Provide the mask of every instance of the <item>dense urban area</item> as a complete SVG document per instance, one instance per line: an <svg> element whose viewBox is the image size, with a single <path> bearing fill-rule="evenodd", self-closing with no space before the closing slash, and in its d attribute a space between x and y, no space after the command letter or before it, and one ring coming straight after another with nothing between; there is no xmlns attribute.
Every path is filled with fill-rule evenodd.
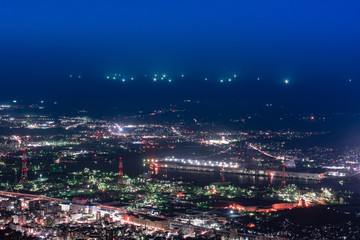
<svg viewBox="0 0 360 240"><path fill-rule="evenodd" d="M136 114L98 117L92 117L90 112L82 110L66 115L56 115L51 112L51 106L56 106L58 102L26 105L15 101L0 106L0 174L0 220L1 238L46 239L272 239L307 239L328 238L359 239L360 224L359 193L354 187L358 180L360 147L333 147L317 144L301 144L312 138L326 138L331 131L321 130L317 131L248 129L247 124L257 115L245 115L238 119L230 118L226 127L208 119L191 117L191 111L187 109L192 101L186 99L183 104L146 112L141 109ZM297 115L298 121L325 121L326 116L308 115Z"/></svg>

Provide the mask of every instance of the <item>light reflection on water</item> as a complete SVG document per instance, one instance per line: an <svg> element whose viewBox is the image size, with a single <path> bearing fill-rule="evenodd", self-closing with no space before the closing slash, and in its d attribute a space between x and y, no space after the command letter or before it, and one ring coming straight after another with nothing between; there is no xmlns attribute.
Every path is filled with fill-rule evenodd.
<svg viewBox="0 0 360 240"><path fill-rule="evenodd" d="M155 178L159 178L173 180L193 181L194 183L207 184L214 182L229 182L237 186L246 187L255 185L256 186L276 186L280 187L282 182L282 178L271 177L269 176L264 176L242 175L226 173L212 172L185 171L179 172L169 169L159 169L158 174L154 175ZM341 191L351 191L360 195L360 177L355 177L353 178L344 180L343 185L339 184L341 179L325 179L321 181L298 179L286 179L286 184L294 184L301 188L317 189L324 188L330 188ZM124 158L124 173L132 177L137 176L149 170L147 167L143 166L141 157L135 157L133 156ZM91 165L87 162L83 164L78 163L67 166L69 170L81 170L85 167L89 167L91 169L100 169L104 171L114 171L118 165L117 160L109 164L103 164Z"/></svg>
<svg viewBox="0 0 360 240"><path fill-rule="evenodd" d="M214 182L229 182L234 185L242 187L253 186L281 186L282 182L282 178L273 178L269 176L238 175L234 174L214 172L180 171L182 172L165 169L161 169L156 176L163 179L176 180L192 181L199 184L206 184ZM307 188L316 190L322 188L331 188L335 190L344 191L352 191L360 194L359 178L353 178L344 181L343 185L339 184L340 179L323 179L322 181L301 179L286 179L286 184L294 184L301 188Z"/></svg>

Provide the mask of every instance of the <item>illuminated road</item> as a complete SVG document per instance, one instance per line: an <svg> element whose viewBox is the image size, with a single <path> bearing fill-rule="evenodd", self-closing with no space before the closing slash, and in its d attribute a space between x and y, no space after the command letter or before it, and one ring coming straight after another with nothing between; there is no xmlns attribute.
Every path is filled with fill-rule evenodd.
<svg viewBox="0 0 360 240"><path fill-rule="evenodd" d="M0 195L9 195L22 196L30 198L41 199L43 199L55 201L59 202L70 203L70 201L62 199L55 198L44 196L31 194L21 193L14 192L0 191Z"/></svg>
<svg viewBox="0 0 360 240"><path fill-rule="evenodd" d="M247 143L248 146L252 149L266 156L277 159L278 160L291 160L289 159L288 159L283 156L274 156L267 152L263 151L257 147L252 145L251 143Z"/></svg>

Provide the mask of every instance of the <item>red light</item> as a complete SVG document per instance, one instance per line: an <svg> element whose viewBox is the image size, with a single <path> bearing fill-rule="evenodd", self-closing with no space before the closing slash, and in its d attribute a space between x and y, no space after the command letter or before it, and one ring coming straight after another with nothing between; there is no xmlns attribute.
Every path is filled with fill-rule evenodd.
<svg viewBox="0 0 360 240"><path fill-rule="evenodd" d="M246 226L250 228L256 227L255 226L255 224L251 223L250 223Z"/></svg>

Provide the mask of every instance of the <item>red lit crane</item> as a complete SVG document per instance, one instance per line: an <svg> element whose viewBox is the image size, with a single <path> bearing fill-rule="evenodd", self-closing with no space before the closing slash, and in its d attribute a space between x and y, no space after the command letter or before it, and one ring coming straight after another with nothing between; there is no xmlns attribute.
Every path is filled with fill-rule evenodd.
<svg viewBox="0 0 360 240"><path fill-rule="evenodd" d="M119 157L119 167L118 182L118 187L120 190L123 186L123 164L122 157Z"/></svg>
<svg viewBox="0 0 360 240"><path fill-rule="evenodd" d="M26 149L23 149L22 162L21 176L20 181L21 182L25 183L28 182L28 176L27 171L28 173L27 164Z"/></svg>

